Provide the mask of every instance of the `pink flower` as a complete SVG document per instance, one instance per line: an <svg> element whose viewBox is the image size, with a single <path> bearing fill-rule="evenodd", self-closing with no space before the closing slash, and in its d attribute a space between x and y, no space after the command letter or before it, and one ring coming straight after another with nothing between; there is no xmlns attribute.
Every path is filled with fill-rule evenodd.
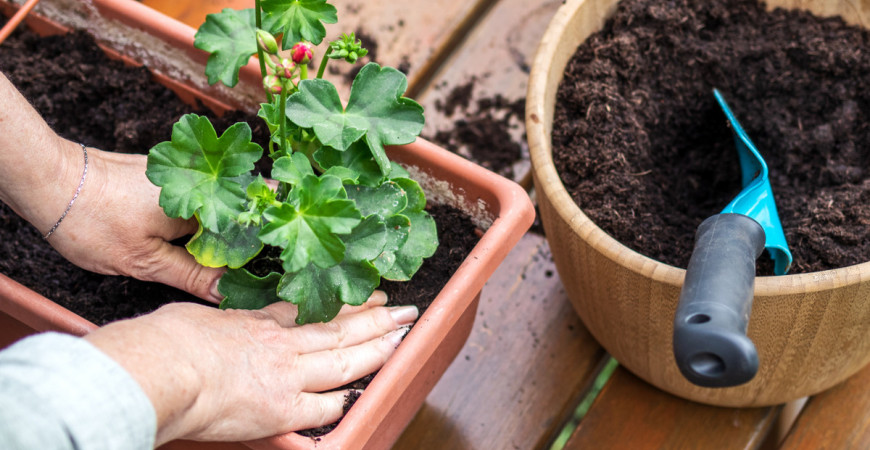
<svg viewBox="0 0 870 450"><path fill-rule="evenodd" d="M293 61L297 64L307 64L313 57L313 47L310 43L306 42L299 42L292 47L291 52L291 56Z"/></svg>

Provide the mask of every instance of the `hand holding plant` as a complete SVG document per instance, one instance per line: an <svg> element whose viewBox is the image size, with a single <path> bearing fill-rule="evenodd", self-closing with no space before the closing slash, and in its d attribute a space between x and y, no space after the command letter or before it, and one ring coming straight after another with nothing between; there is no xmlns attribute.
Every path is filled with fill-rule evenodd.
<svg viewBox="0 0 870 450"><path fill-rule="evenodd" d="M423 108L404 96L408 79L398 70L369 62L355 77L347 104L343 105L334 85L322 78L331 58L353 63L367 53L352 33L330 43L324 51L315 77L309 78L309 66L326 34L324 23L336 23L335 8L322 0L258 0L254 9L211 14L196 35L196 46L211 53L205 70L210 82L235 86L239 70L254 53L258 53L266 99L258 114L270 128L268 154L274 161L271 177L279 183L274 191L262 178L250 174L264 150L252 140L248 124L235 123L219 137L207 118L192 114L182 117L173 127L171 140L154 146L148 156L147 178L161 188L160 203L169 217L196 218L200 227L186 247L202 266L229 268L217 287L225 297L221 308L257 309L282 299L298 305L298 323L327 321L335 317L343 304L362 305L382 279L408 280L438 247L434 220L426 213L424 192L405 170L389 160L383 146L412 143L423 128ZM275 271L255 275L243 267L257 256L274 259ZM279 248L278 257L266 256L264 245Z"/></svg>

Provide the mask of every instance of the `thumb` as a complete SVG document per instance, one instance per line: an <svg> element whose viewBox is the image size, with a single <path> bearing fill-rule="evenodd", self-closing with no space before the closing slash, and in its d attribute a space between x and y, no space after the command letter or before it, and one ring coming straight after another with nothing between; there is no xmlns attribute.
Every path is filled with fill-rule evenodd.
<svg viewBox="0 0 870 450"><path fill-rule="evenodd" d="M217 282L225 271L225 268L212 268L203 266L197 263L195 259L185 248L176 246L164 241L156 252L157 266L153 268L149 277L151 281L158 282L178 288L210 302L219 303L223 298L217 290Z"/></svg>

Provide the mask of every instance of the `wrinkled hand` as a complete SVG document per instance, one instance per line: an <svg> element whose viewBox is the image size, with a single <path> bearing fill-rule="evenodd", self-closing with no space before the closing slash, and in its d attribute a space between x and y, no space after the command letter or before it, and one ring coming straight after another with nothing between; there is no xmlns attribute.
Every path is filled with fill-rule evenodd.
<svg viewBox="0 0 870 450"><path fill-rule="evenodd" d="M341 417L346 391L317 393L344 385L380 368L398 345L405 331L399 327L411 324L417 317L416 306L385 308L386 296L377 291L365 305L346 308L331 322L299 326L295 325L296 309L291 303L279 302L257 311L216 309L188 303L169 304L149 315L110 324L86 336L88 340L121 364L139 383L154 405L158 420L157 445L178 438L215 441L249 440L332 423Z"/></svg>
<svg viewBox="0 0 870 450"><path fill-rule="evenodd" d="M145 177L146 157L142 155L119 154L88 148L89 164L88 173L82 190L69 213L48 241L67 259L84 269L104 274L130 276L147 281L154 281L173 286L210 301L219 302L223 297L217 292L216 283L224 269L202 267L183 247L171 245L169 241L195 232L197 228L195 219L187 220L168 218L158 204L159 189ZM79 181L83 167L83 159L81 146L68 142L74 147L65 149L68 170L65 178ZM74 192L67 188L56 195L68 203ZM50 228L51 224L40 227L41 231ZM59 218L63 208L55 212Z"/></svg>

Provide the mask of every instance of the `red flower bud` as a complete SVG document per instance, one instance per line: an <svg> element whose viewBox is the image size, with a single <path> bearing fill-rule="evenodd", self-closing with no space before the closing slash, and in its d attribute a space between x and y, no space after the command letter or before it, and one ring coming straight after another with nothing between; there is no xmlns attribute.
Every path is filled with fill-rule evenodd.
<svg viewBox="0 0 870 450"><path fill-rule="evenodd" d="M292 78L295 67L295 63L291 60L287 58L282 58L276 66L275 69L277 76L285 78Z"/></svg>
<svg viewBox="0 0 870 450"><path fill-rule="evenodd" d="M292 47L291 52L291 56L293 61L298 64L306 64L310 62L311 58L313 58L313 47L310 43L306 42L299 42Z"/></svg>
<svg viewBox="0 0 870 450"><path fill-rule="evenodd" d="M274 75L268 75L263 78L263 85L265 89L273 94L280 94L282 90L282 85L280 80Z"/></svg>

